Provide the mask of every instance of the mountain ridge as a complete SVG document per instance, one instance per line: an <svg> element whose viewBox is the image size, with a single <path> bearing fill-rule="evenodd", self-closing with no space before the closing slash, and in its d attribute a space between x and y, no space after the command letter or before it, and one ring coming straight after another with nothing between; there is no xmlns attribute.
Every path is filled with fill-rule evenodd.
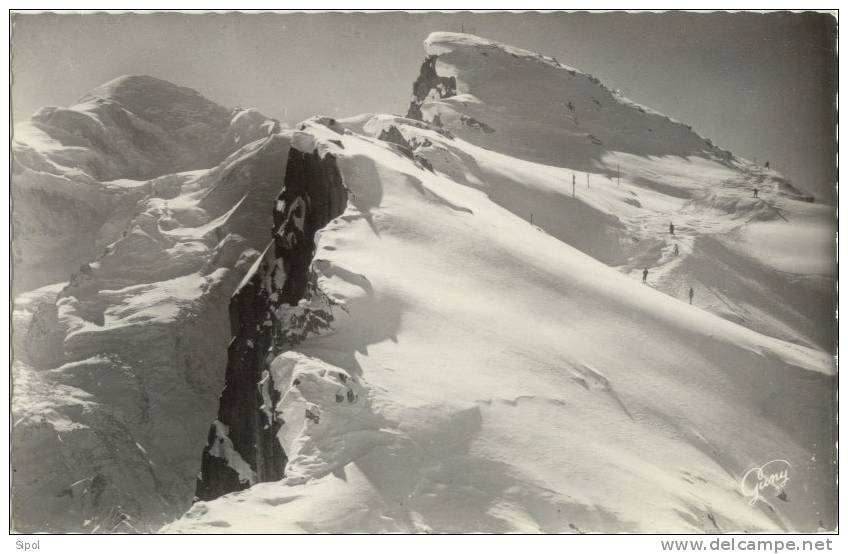
<svg viewBox="0 0 848 554"><path fill-rule="evenodd" d="M437 54L428 49L418 77L407 118L372 113L339 120L317 116L297 126L300 148L335 160L350 192L348 211L320 232L313 269L317 286L300 303L327 296L343 307L328 319L330 325L306 334L307 341L272 350L264 364L262 384L270 384L279 430L276 433L287 459L285 480L254 484L246 491L198 503L179 521L165 528L168 532L342 532L657 530L656 521L666 521L660 530L737 530L792 528L796 524L780 515L770 523L716 499L697 507L685 501L675 510L684 520L662 519L661 510L640 524L638 510L607 505L609 499L596 497L592 506L601 516L587 517L579 507L559 499L560 490L567 498L576 488L591 497L593 485L571 483L567 491L558 488L568 475L547 482L543 501L533 489L535 479L519 480L517 499L498 487L515 472L540 471L521 460L528 451L535 460L544 457L538 450L553 449L556 440L569 442L569 449L552 457L565 463L571 451L584 451L582 463L592 466L616 466L615 456L629 457L621 445L609 447L616 455L603 462L604 454L556 433L557 426L539 422L537 408L529 410L518 426L498 440L523 445L506 456L496 447L481 450L488 440L485 422L490 426L500 418L498 406L551 405L551 414L583 402L569 392L563 399L552 391L567 390L565 383L538 390L520 381L505 387L489 374L505 377L517 361L504 363L514 350L534 344L529 360L551 355L552 342L540 344L539 337L514 329L522 339L518 344L499 333L498 338L472 347L481 339L468 331L472 324L450 325L464 311L507 302L455 282L462 277L494 292L489 275L514 274L513 283L534 291L541 284L552 286L550 280L522 274L523 265L509 263L511 257L519 258L544 276L550 270L546 262L530 262L521 248L513 244L510 256L491 255L488 266L486 251L469 245L478 240L467 234L466 225L489 238L488 248L500 252L508 238L472 224L493 208L498 223L523 238L517 240L524 247L548 240L546 232L602 261L618 260L619 271L632 274L648 255L663 267L669 280L680 284L704 269L687 269L690 260L700 264L709 239L806 209L805 199L774 172L767 172L715 148L705 139L692 135L702 154L695 164L678 155L652 162L645 153L616 155L629 172L647 164L653 176L641 180L625 173L623 190L619 174L614 185L609 170L599 172L596 166L578 193L563 186L571 174L513 155L502 147L516 137L496 122L497 109L486 110L487 102L501 108L505 104L494 94L478 98L463 90L463 70L447 77L437 71L441 56L464 46L476 51L482 44L474 37L434 36L456 42ZM553 375L571 374L572 382L587 390L603 391L624 417L621 424L625 430L629 421L648 433L645 443L663 439L641 409L692 425L677 439L719 463L720 471L741 475L744 462L738 459L728 468L725 457L740 455L740 443L728 448L743 420L760 417L759 408L769 412L772 423L793 437L783 447L800 439L798 424L811 431L830 417L807 404L813 397L828 398L830 363L825 353L778 341L769 347L758 332L741 339L744 328L779 325L761 315L759 320L730 323L746 296L717 299L724 305L707 308L725 319L698 310L679 314L668 302L658 311L651 305L660 300L611 276L608 286L595 291L575 270L586 271L601 280L600 267L576 257L570 271L553 275L569 284L553 285L559 295L557 303L580 303L569 293L573 289L605 298L590 302L617 317L606 323L616 328L616 340L637 341L620 354L590 363L596 349L615 347L595 335L607 332L593 320L607 317L594 312L589 323L592 331L562 329L560 320L548 324L565 336L581 336L548 363L572 368L550 370ZM723 397L735 388L736 400L714 414L709 409L699 415L670 415L674 410L668 387L677 379L675 372L687 373L686 379L696 378L710 399L691 400L693 390L679 389L687 406L731 402ZM666 239L650 237L657 229L640 229L638 213L664 218L664 212L710 214L710 231L702 234L678 221L678 234ZM641 353L653 362L638 362L630 354L642 340L639 323L622 324L621 319L640 319L645 314L651 322L651 334L672 334L669 340L651 338L660 351ZM621 371L623 363L641 366L637 373L644 378L664 367L649 387L665 400L657 404L636 397L647 394ZM796 393L811 370L818 385L801 393L806 425L793 420L797 414L776 397ZM462 506L447 493L448 482L482 498L482 505ZM449 468L480 468L496 460L503 465L491 476L469 479L462 471ZM384 295L405 307L388 325L381 320L393 311L388 307L370 308ZM435 442L469 441L456 450L428 447L419 439L422 428ZM558 61L500 48L510 56L559 69ZM678 358L700 367L698 377L668 358L665 351L692 349ZM501 309L495 321L521 320L522 302ZM545 427L539 432L545 445L527 444L519 438L530 426ZM567 218L583 218L575 228L553 223L549 207ZM419 284L452 275L448 289L437 292ZM286 328L289 309L272 309L271 324ZM458 338L465 348L485 358L484 366L451 347ZM421 221L433 220L451 229L447 236L433 234ZM821 498L826 498L827 464L817 469ZM549 377L540 367L520 374L531 381ZM754 186L767 190L768 201L747 198ZM398 260L405 271L381 266L376 257ZM689 181L684 185L666 180L659 171L676 173ZM780 362L770 370L759 366L758 353ZM703 416L719 426L708 433L695 422ZM437 257L422 246L428 238L442 247ZM606 143L591 141L591 159L604 160L598 149ZM419 358L417 342L440 347ZM365 338L358 327L380 327L380 333ZM450 329L434 338L431 319ZM721 480L701 475L697 479L719 489ZM580 242L589 227L598 237L594 243ZM655 482L665 492L659 494L677 494L672 484ZM632 309L612 308L617 303L645 302ZM689 471L665 466L649 481L669 472ZM621 105L639 114L648 110L630 102ZM752 374L737 374L744 365L761 367ZM403 476L390 461L394 456L404 462ZM418 376L426 373L426 385L432 388L422 394L415 386L425 386ZM547 318L554 314L539 306L535 318ZM391 248L387 243L397 241L414 254ZM618 243L618 251L607 254L598 248ZM626 249L627 239L650 243ZM742 281L731 265L725 276ZM771 384L765 398L754 389ZM585 480L592 478L585 468L575 468ZM466 370L459 373L447 369L457 363ZM528 228L544 233L537 238L527 234ZM554 259L558 247L543 248ZM715 415L722 412L728 419L717 424ZM424 327L410 330L410 318ZM459 111L474 105L473 116ZM672 244L684 248L672 257ZM486 382L477 389L468 379ZM438 306L431 315L422 306ZM573 144L568 136L558 146ZM500 356L486 356L492 347ZM647 451L636 458L651 458ZM482 274L472 268L482 264Z"/></svg>
<svg viewBox="0 0 848 554"><path fill-rule="evenodd" d="M209 140L236 148L210 166L138 180L99 181L87 172L86 158L51 148L33 155L63 168L48 179L28 163L14 181L22 189L68 188L67 197L92 197L92 213L107 213L96 255L82 254L83 266L61 264L71 282L30 291L17 300L13 462L18 469L14 514L19 528L100 532L162 529L167 532L505 532L809 530L832 518L832 432L833 360L829 353L829 275L822 239L822 206L805 202L774 173L744 161L717 162L703 139L691 139L705 156L655 156L616 150L603 133L604 116L583 117L581 132L560 133L556 127L594 101L550 98L551 71L592 90L599 85L546 57L444 33L428 44L419 82L421 120L376 113L339 119L318 115L285 132L253 109L197 118L222 134ZM754 508L739 496L734 479L779 449L795 470L787 501ZM86 105L141 80L192 100L184 88L126 76L83 96ZM797 259L786 261L766 238L788 234ZM695 306L687 306L681 288L697 287ZM637 282L644 266L652 267L647 287ZM520 118L498 112L503 106L517 108ZM248 132L232 132L241 116ZM474 68L497 62L488 74ZM504 81L511 70L526 78ZM665 231L673 217L677 234Z"/></svg>

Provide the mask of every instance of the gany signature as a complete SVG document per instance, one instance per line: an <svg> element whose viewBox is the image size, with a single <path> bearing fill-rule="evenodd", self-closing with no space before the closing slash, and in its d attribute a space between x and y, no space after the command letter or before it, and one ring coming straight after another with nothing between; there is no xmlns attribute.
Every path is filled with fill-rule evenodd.
<svg viewBox="0 0 848 554"><path fill-rule="evenodd" d="M791 466L787 460L777 459L768 462L762 466L749 469L743 476L740 483L741 491L745 496L750 498L749 504L753 506L758 500L762 499L765 492L771 489L774 496L778 496L783 494L784 490L790 479L789 474Z"/></svg>

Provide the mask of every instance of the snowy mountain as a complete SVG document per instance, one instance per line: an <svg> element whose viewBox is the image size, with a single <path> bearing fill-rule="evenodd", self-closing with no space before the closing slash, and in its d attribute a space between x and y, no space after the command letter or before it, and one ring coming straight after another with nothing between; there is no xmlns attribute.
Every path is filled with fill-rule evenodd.
<svg viewBox="0 0 848 554"><path fill-rule="evenodd" d="M12 144L14 177L13 202L15 292L67 278L67 269L92 259L123 230L139 197L149 193L149 180L168 174L212 167L245 144L280 131L280 124L252 110L227 109L206 99L195 91L146 76L123 76L92 90L70 108L44 107L26 121L16 125Z"/></svg>
<svg viewBox="0 0 848 554"><path fill-rule="evenodd" d="M633 102L604 87L596 78L543 56L467 35L434 33L424 42L428 54L416 84L408 115L439 124L474 147L434 138L428 159L459 182L485 191L493 201L538 225L561 240L620 270L637 275L648 266L654 286L681 299L692 285L697 289L699 305L721 316L770 335L834 350L834 207L799 202L812 199L777 174L733 156L691 131L690 127ZM415 129L403 124L397 127L415 143ZM668 237L669 222L676 226L676 237ZM673 256L675 243L682 255ZM790 216L794 225L782 225ZM470 154L474 164L463 163Z"/></svg>
<svg viewBox="0 0 848 554"><path fill-rule="evenodd" d="M17 530L76 531L154 530L190 506L199 451L221 389L230 333L227 308L230 296L268 238L269 201L280 189L290 140L277 123L251 110L226 110L190 90L148 77L124 77L97 88L71 109L46 108L15 129L13 190L14 290L30 290L16 297L14 315L13 418L14 514ZM61 282L32 291L47 279Z"/></svg>
<svg viewBox="0 0 848 554"><path fill-rule="evenodd" d="M367 114L340 120L317 116L288 131L250 111L246 130L201 96L158 81L98 88L70 111L84 113L94 97L107 96L184 148L179 156L109 120L103 135L130 137L120 161L88 139L84 153L51 127L49 140L20 139L14 156L53 163L54 172L32 162L19 175L25 215L46 217L30 189L58 191L76 204L54 203L55 225L90 241L90 250L55 263L38 245L57 243L50 228L31 230L21 252L59 273L96 251L66 284L21 286L16 302L13 422L14 516L18 529L107 531L162 528L165 532L585 532L600 531L681 532L808 530L835 525L833 306L833 208L817 204L780 176L717 148L689 128L607 89L593 77L543 56L469 35L434 33L425 42L426 56L406 116ZM745 471L777 458L790 461L792 474L784 494L751 504L738 488ZM81 203L97 216L74 225Z"/></svg>

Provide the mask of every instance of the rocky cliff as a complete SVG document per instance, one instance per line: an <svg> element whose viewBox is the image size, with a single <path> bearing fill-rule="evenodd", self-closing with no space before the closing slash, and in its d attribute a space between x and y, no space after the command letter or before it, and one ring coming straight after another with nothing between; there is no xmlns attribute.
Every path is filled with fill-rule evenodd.
<svg viewBox="0 0 848 554"><path fill-rule="evenodd" d="M300 136L289 153L284 185L273 208L272 243L247 276L230 301L230 321L233 339L228 348L225 386L220 400L217 418L210 427L207 446L203 450L201 468L195 496L200 500L209 500L229 492L240 490L258 482L274 481L283 478L287 458L276 435L284 423L276 409L280 396L270 369L270 362L288 347L329 325L333 316L326 303L322 306L313 303L321 300L320 293L310 281L310 269L315 249L315 233L344 211L347 203L347 194L333 154L322 155L307 137Z"/></svg>

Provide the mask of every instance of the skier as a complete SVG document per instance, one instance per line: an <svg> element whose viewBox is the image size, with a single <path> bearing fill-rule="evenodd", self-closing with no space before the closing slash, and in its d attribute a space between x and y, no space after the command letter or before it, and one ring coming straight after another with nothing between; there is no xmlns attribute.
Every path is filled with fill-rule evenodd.
<svg viewBox="0 0 848 554"><path fill-rule="evenodd" d="M753 190L753 196L754 198L758 198L758 188L754 187Z"/></svg>
<svg viewBox="0 0 848 554"><path fill-rule="evenodd" d="M646 268L645 267L642 273L642 282L646 284L647 280L648 273L648 269Z"/></svg>
<svg viewBox="0 0 848 554"><path fill-rule="evenodd" d="M768 169L770 168L770 162L767 160L765 164L765 168Z"/></svg>
<svg viewBox="0 0 848 554"><path fill-rule="evenodd" d="M576 196L576 178L574 174L572 176L572 195L575 196Z"/></svg>
<svg viewBox="0 0 848 554"><path fill-rule="evenodd" d="M671 235L674 235L674 227L673 223L670 223L669 226L669 231Z"/></svg>
<svg viewBox="0 0 848 554"><path fill-rule="evenodd" d="M679 254L679 247L676 243L674 246L673 252L674 256L678 256Z"/></svg>
<svg viewBox="0 0 848 554"><path fill-rule="evenodd" d="M689 304L692 305L693 301L694 294L694 290L693 287L690 286L689 293Z"/></svg>

